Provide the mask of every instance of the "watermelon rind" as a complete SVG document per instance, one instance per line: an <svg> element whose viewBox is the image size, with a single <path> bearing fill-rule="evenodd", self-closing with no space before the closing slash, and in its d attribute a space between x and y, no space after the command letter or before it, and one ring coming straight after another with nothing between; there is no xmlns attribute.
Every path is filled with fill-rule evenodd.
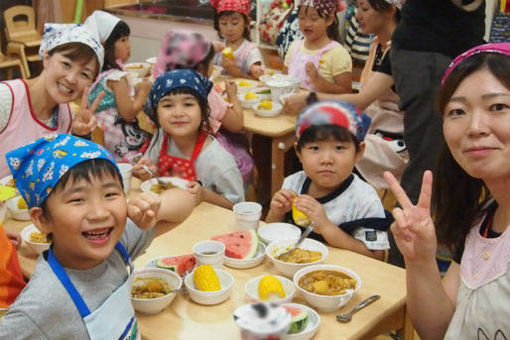
<svg viewBox="0 0 510 340"><path fill-rule="evenodd" d="M252 235L253 238L251 239L253 240L252 245L248 254L245 258L245 259L250 258L255 258L258 252L259 244L258 235L256 231L252 229L251 229L249 230Z"/></svg>
<svg viewBox="0 0 510 340"><path fill-rule="evenodd" d="M299 308L285 307L291 314L291 323L289 329L288 334L293 334L301 332L305 329L308 322L308 320L309 316L307 311Z"/></svg>
<svg viewBox="0 0 510 340"><path fill-rule="evenodd" d="M163 257L158 259L155 263L156 267L173 271L182 276L189 271L194 267L196 263L194 256L195 255L189 254L185 255L177 256Z"/></svg>

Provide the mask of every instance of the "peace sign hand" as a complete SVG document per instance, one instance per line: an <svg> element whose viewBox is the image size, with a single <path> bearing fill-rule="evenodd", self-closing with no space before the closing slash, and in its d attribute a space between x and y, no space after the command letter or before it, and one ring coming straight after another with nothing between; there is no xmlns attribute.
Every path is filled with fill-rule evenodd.
<svg viewBox="0 0 510 340"><path fill-rule="evenodd" d="M392 224L391 229L398 247L405 259L407 265L411 263L417 264L427 262L436 255L437 246L437 242L434 225L430 213L432 186L432 171L425 171L423 177L419 200L417 205L413 205L403 189L399 184L397 180L391 173L386 171L384 174L385 179L402 208L396 208L392 211L395 222Z"/></svg>
<svg viewBox="0 0 510 340"><path fill-rule="evenodd" d="M83 93L79 109L75 116L73 120L72 130L73 134L80 136L85 136L91 133L97 125L97 121L94 113L101 101L104 95L103 90L94 101L88 109L88 88L86 88Z"/></svg>

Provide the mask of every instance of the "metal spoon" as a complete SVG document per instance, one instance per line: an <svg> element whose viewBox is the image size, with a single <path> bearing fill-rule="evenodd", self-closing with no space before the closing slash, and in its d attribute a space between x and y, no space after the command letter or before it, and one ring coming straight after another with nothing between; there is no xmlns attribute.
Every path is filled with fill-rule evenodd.
<svg viewBox="0 0 510 340"><path fill-rule="evenodd" d="M315 222L311 222L309 226L307 228L301 235L297 242L288 250L277 256L279 257L290 252L298 247L303 241L313 230L315 226Z"/></svg>
<svg viewBox="0 0 510 340"><path fill-rule="evenodd" d="M345 323L351 321L353 314L372 303L380 298L380 296L378 295L374 295L364 300L352 309L350 312L337 314L336 317L337 321Z"/></svg>
<svg viewBox="0 0 510 340"><path fill-rule="evenodd" d="M147 172L154 178L156 179L158 184L164 189L170 184L170 183L163 180L159 177L155 175L155 174L150 168L145 165L142 165L142 168Z"/></svg>

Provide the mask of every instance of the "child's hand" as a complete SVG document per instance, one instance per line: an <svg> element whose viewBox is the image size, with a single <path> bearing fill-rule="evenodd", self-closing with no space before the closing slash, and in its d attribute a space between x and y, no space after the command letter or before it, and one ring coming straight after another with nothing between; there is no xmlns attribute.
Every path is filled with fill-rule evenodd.
<svg viewBox="0 0 510 340"><path fill-rule="evenodd" d="M283 215L292 209L292 202L294 198L298 196L295 191L290 190L282 189L275 193L271 201L270 205L270 209L279 215Z"/></svg>
<svg viewBox="0 0 510 340"><path fill-rule="evenodd" d="M319 72L313 63L309 62L308 62L305 67L306 74L307 74L310 79L311 82L315 84L316 82L320 81L320 76Z"/></svg>
<svg viewBox="0 0 510 340"><path fill-rule="evenodd" d="M20 234L16 232L12 232L5 230L6 235L8 239L12 242L15 248L18 249L20 246L22 242L22 240Z"/></svg>
<svg viewBox="0 0 510 340"><path fill-rule="evenodd" d="M294 115L298 115L307 105L306 99L308 95L308 93L298 93L296 94L292 94L285 99L285 102L283 107L283 111L287 114Z"/></svg>
<svg viewBox="0 0 510 340"><path fill-rule="evenodd" d="M151 192L145 192L135 197L130 199L128 203L128 217L141 229L149 229L155 225L157 221L156 218L158 212L160 208L161 202L159 195L155 194Z"/></svg>
<svg viewBox="0 0 510 340"><path fill-rule="evenodd" d="M300 195L298 199L294 202L295 206L309 217L310 221L315 222L315 227L314 231L320 235L325 227L332 224L331 223L325 212L323 207L321 203L314 198L308 195L304 194L305 195Z"/></svg>
<svg viewBox="0 0 510 340"><path fill-rule="evenodd" d="M220 41L214 41L212 43L215 53L219 53L220 52L226 47L224 43Z"/></svg>
<svg viewBox="0 0 510 340"><path fill-rule="evenodd" d="M133 175L143 181L147 180L151 178L151 176L144 168L143 170L143 165L146 165L153 173L157 174L158 172L157 166L153 163L151 159L147 157L142 157L133 167Z"/></svg>
<svg viewBox="0 0 510 340"><path fill-rule="evenodd" d="M250 66L249 72L253 77L257 79L265 73L264 69L261 65L255 64Z"/></svg>
<svg viewBox="0 0 510 340"><path fill-rule="evenodd" d="M222 55L222 65L228 74L235 74L239 73L238 70L238 68L234 60L232 60Z"/></svg>
<svg viewBox="0 0 510 340"><path fill-rule="evenodd" d="M226 80L225 83L225 90L230 101L232 101L233 98L236 98L237 94L237 85L234 81L230 80Z"/></svg>
<svg viewBox="0 0 510 340"><path fill-rule="evenodd" d="M399 184L397 180L390 172L386 171L384 174L385 179L402 208L396 208L392 211L395 221L391 227L397 246L405 258L406 264L424 262L434 258L437 250L437 243L435 229L430 212L430 206L432 190L432 171L426 171L424 172L418 205L413 205L403 189Z"/></svg>
<svg viewBox="0 0 510 340"><path fill-rule="evenodd" d="M195 206L196 206L202 202L204 198L205 193L205 189L203 187L199 182L195 181L187 184L188 191L194 198L195 202Z"/></svg>
<svg viewBox="0 0 510 340"><path fill-rule="evenodd" d="M88 107L88 86L83 92L79 109L76 113L73 119L72 126L72 130L73 134L80 136L85 136L91 133L96 126L97 125L97 121L94 113L101 101L104 95L103 90L94 101L90 107Z"/></svg>

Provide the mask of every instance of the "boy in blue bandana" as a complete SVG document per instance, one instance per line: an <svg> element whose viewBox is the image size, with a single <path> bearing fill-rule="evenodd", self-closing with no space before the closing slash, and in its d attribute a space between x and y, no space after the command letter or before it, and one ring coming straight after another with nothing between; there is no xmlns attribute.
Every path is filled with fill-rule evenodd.
<svg viewBox="0 0 510 340"><path fill-rule="evenodd" d="M19 190L28 204L32 220L39 230L49 235L52 241L50 249L38 258L36 269L27 286L0 322L0 338L47 339L101 339L138 338L137 323L130 300L129 274L133 271L131 260L142 254L156 235L166 232L186 218L193 209L194 201L190 194L180 189L168 190L158 196L147 192L127 202L123 192L121 175L111 154L103 147L88 141L66 134L59 134L39 139L32 143L8 153L6 158Z"/></svg>

